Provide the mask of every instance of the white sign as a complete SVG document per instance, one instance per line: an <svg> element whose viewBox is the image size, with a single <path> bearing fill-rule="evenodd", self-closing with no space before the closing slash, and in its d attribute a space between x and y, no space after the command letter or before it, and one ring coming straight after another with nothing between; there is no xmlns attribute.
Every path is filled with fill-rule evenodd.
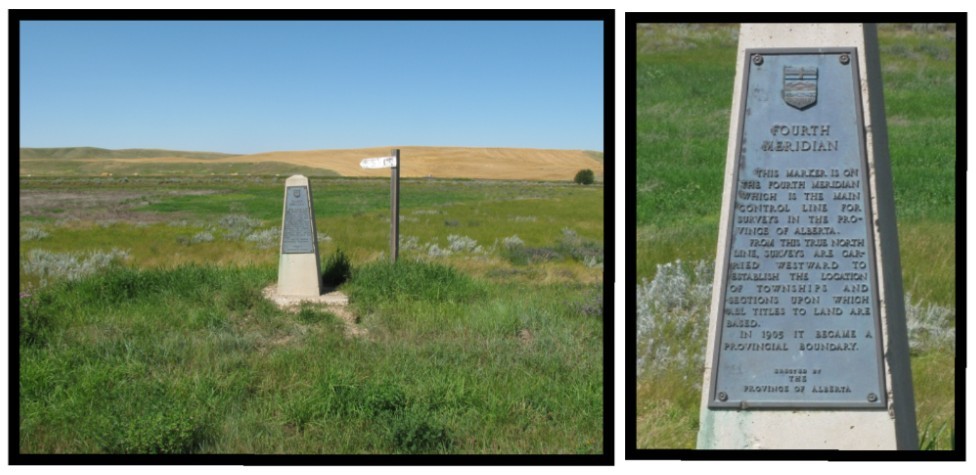
<svg viewBox="0 0 976 475"><path fill-rule="evenodd" d="M360 164L362 168L370 169L383 168L389 168L396 167L397 163L396 158L392 156L386 157L371 158L363 159Z"/></svg>

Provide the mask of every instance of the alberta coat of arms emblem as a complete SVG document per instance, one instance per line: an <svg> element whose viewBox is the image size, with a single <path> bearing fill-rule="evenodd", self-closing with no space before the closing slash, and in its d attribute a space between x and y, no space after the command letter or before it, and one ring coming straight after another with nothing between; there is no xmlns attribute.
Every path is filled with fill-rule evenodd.
<svg viewBox="0 0 976 475"><path fill-rule="evenodd" d="M817 97L818 68L807 66L784 66L784 70L783 89L782 93L784 101L789 105L800 110L807 109L816 103Z"/></svg>

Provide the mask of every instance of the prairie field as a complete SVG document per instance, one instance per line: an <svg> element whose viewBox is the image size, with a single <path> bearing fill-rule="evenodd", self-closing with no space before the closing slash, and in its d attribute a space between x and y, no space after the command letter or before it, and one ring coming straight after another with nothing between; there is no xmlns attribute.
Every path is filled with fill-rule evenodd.
<svg viewBox="0 0 976 475"><path fill-rule="evenodd" d="M561 182L405 178L401 183L399 263L389 264L389 170L386 178L312 177L311 183L323 274L342 275L337 290L349 296L348 306L277 307L261 294L276 281L284 180L296 163L269 162L259 175L150 173L164 161L122 159L133 169L107 176L82 169L56 177L22 171L20 182L20 329L19 444L21 453L280 454L598 454L604 452L603 305L603 187L572 184L572 173Z"/></svg>
<svg viewBox="0 0 976 475"><path fill-rule="evenodd" d="M737 24L650 24L637 26L636 144L637 296L637 448L695 448L709 305L719 223L738 30ZM955 447L956 302L956 37L953 25L937 24L880 25L878 30L901 259L912 354L911 360L921 449L944 450Z"/></svg>

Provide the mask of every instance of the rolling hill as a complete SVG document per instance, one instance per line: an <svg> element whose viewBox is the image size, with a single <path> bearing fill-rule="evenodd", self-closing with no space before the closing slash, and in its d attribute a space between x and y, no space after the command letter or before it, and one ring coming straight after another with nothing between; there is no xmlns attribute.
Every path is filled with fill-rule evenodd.
<svg viewBox="0 0 976 475"><path fill-rule="evenodd" d="M297 151L282 151L243 155L146 149L109 150L90 147L67 148L20 148L20 175L51 175L60 172L71 175L126 174L171 174L218 173L222 170L234 170L234 174L265 174L300 169L321 170L324 174L354 177L389 176L386 169L362 169L359 164L362 159L389 155L390 147ZM401 148L401 177L416 177L522 180L571 180L578 170L590 168L601 180L603 175L603 153L590 151L541 149L407 146Z"/></svg>

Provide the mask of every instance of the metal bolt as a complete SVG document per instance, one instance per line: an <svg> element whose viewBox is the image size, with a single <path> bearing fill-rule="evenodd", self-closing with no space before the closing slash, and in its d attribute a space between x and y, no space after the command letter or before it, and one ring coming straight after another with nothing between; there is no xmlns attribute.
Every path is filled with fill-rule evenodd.
<svg viewBox="0 0 976 475"><path fill-rule="evenodd" d="M873 393L869 393L867 400L871 403L877 402L878 401L878 397L877 395Z"/></svg>
<svg viewBox="0 0 976 475"><path fill-rule="evenodd" d="M759 65L763 64L763 59L762 55L756 54L754 54L752 60L755 65Z"/></svg>
<svg viewBox="0 0 976 475"><path fill-rule="evenodd" d="M726 393L724 392L719 392L718 395L718 399L723 402L727 401L728 397Z"/></svg>
<svg viewBox="0 0 976 475"><path fill-rule="evenodd" d="M840 63L844 65L847 65L850 61L850 56L847 54L841 54L839 58Z"/></svg>

